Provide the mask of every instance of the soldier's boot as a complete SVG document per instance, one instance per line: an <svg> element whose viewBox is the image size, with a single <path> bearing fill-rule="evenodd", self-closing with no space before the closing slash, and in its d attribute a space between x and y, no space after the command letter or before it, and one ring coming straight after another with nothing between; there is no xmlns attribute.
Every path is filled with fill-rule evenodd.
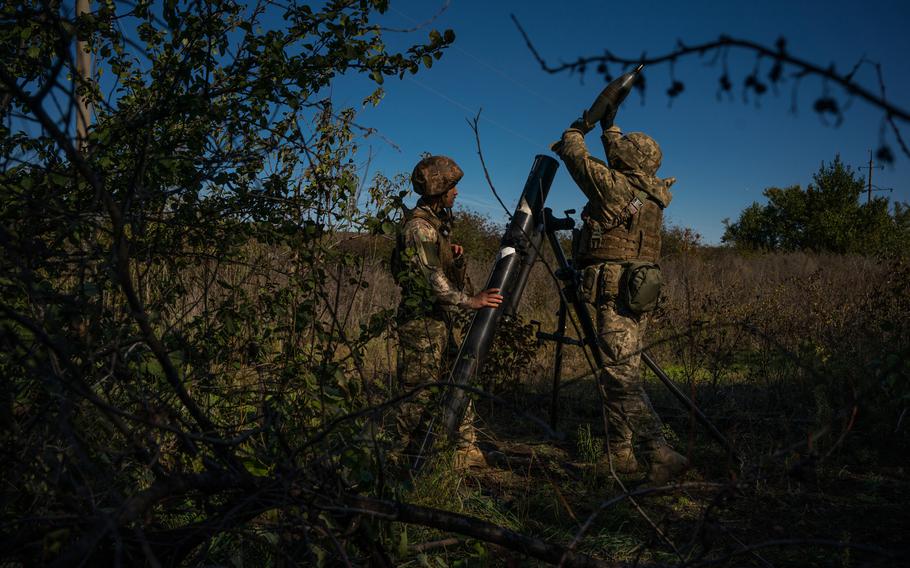
<svg viewBox="0 0 910 568"><path fill-rule="evenodd" d="M608 472L611 462L615 472L623 474L629 474L636 473L639 469L639 464L635 456L631 442L616 442L610 444L610 454L599 461Z"/></svg>
<svg viewBox="0 0 910 568"><path fill-rule="evenodd" d="M479 469L487 467L487 461L482 451L475 445L460 447L456 449L453 466L456 470L475 469Z"/></svg>
<svg viewBox="0 0 910 568"><path fill-rule="evenodd" d="M456 469L462 469L482 468L487 467L488 464L484 455L477 445L477 433L474 424L476 417L473 408L473 404L469 404L464 420L459 430L459 439L456 448L454 463Z"/></svg>
<svg viewBox="0 0 910 568"><path fill-rule="evenodd" d="M669 445L664 443L655 445L649 454L650 462L650 470L648 476L648 481L654 485L663 485L683 473L690 466L689 461L686 457L672 449Z"/></svg>

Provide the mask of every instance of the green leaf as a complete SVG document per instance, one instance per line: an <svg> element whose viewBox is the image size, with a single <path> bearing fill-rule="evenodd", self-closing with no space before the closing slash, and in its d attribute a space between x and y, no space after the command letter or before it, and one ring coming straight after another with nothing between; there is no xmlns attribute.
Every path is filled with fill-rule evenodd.
<svg viewBox="0 0 910 568"><path fill-rule="evenodd" d="M163 379L165 376L164 370L160 362L152 355L150 353L143 366L145 372L154 377L158 379Z"/></svg>
<svg viewBox="0 0 910 568"><path fill-rule="evenodd" d="M401 527L401 532L399 536L398 549L398 554L402 559L408 555L408 533L406 525L402 524Z"/></svg>
<svg viewBox="0 0 910 568"><path fill-rule="evenodd" d="M257 460L250 458L243 461L244 468L250 473L255 476L262 477L269 475L269 468L264 466Z"/></svg>

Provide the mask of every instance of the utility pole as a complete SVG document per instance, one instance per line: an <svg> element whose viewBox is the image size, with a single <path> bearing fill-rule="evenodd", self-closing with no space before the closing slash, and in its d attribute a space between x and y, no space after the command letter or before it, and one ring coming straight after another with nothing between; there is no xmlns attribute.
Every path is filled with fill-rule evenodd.
<svg viewBox="0 0 910 568"><path fill-rule="evenodd" d="M76 135L77 147L83 152L86 148L87 134L91 119L91 107L86 96L76 93ZM80 85L86 85L91 79L91 56L87 49L87 43L77 36L75 43L75 62L77 74L77 90ZM76 0L76 18L90 12L90 0Z"/></svg>
<svg viewBox="0 0 910 568"><path fill-rule="evenodd" d="M867 201L867 205L871 203L872 195L872 175L873 167L872 152L870 148L869 152L869 156L868 169L869 170L868 177Z"/></svg>

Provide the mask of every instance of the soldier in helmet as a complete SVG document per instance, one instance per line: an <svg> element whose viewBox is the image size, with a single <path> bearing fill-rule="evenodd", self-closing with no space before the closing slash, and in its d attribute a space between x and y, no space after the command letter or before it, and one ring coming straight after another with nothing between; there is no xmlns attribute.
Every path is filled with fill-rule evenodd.
<svg viewBox="0 0 910 568"><path fill-rule="evenodd" d="M599 378L606 391L606 411L608 416L607 449L616 471L631 473L640 469L635 450L640 447L650 463L649 481L662 485L688 468L688 460L669 446L662 433L662 425L642 387L639 371L642 342L650 311L656 306L660 283L658 261L661 245L662 216L672 197L669 189L676 178L663 179L655 176L661 162L661 150L655 141L643 133L635 132L624 135L613 122L618 104L608 105L602 117L593 117L587 112L567 129L553 147L588 200L582 214L583 225L576 248L576 265L582 272L582 292L596 310L596 321L600 345L607 362ZM583 139L599 120L602 128L601 138L608 160L607 164L590 155Z"/></svg>
<svg viewBox="0 0 910 568"><path fill-rule="evenodd" d="M474 294L466 275L466 265L463 248L453 242L451 209L458 194L457 185L463 175L461 168L450 158L443 156L429 156L422 159L414 168L411 178L414 190L420 197L414 209L406 211L392 260L392 271L402 290L402 296L398 311L399 329L398 372L399 388L406 390L420 384L442 380L457 351L456 324L459 312L499 306L503 299L499 289L493 288ZM422 429L427 426L432 396L426 389L403 404L398 415L398 429L409 453L429 450L421 447ZM476 447L472 416L470 410L461 430L457 461L465 466L481 463L484 457Z"/></svg>

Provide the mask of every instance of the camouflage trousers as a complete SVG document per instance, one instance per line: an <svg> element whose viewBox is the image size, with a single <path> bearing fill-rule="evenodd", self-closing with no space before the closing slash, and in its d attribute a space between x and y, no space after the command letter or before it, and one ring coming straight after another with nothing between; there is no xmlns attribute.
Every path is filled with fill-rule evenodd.
<svg viewBox="0 0 910 568"><path fill-rule="evenodd" d="M428 318L417 318L400 325L397 369L399 393L404 393L422 384L445 381L456 356L460 341L460 333L444 321ZM442 401L445 392L440 388L422 389L399 406L396 418L396 427L401 445L406 454L430 451L424 447L427 428L433 428L434 433L442 433ZM458 447L472 446L476 442L474 405L470 402L459 432Z"/></svg>
<svg viewBox="0 0 910 568"><path fill-rule="evenodd" d="M643 387L640 375L640 355L644 333L647 326L647 315L637 316L621 306L617 306L614 299L597 306L596 323L600 345L605 356L605 367L599 378L606 391L605 409L608 417L608 436L611 450L637 443L650 450L666 444L662 432L663 425L653 408Z"/></svg>

